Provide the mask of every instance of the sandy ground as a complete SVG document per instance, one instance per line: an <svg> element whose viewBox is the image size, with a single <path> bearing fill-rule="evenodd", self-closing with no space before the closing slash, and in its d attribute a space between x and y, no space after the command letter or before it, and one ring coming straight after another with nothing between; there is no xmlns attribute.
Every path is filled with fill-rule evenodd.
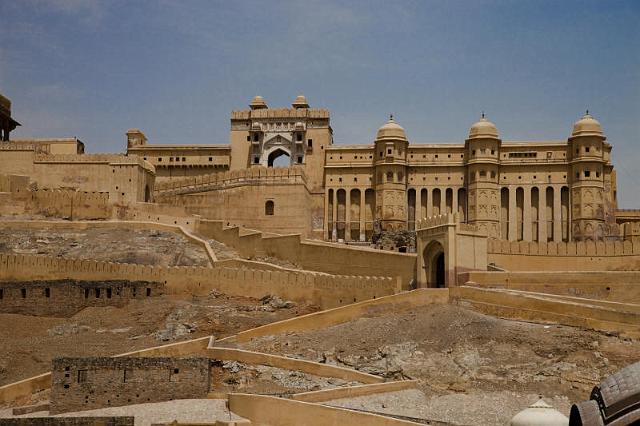
<svg viewBox="0 0 640 426"><path fill-rule="evenodd" d="M6 384L49 371L51 359L56 356L98 356L111 355L211 335L222 337L234 334L239 331L311 312L314 308L299 305L291 308L278 309L266 308L259 300L248 298L212 294L206 297L194 297L185 300L164 296L133 300L127 306L120 308L113 307L87 308L69 318L40 317L11 314L0 314L0 340L2 347L0 354L0 385Z"/></svg>
<svg viewBox="0 0 640 426"><path fill-rule="evenodd" d="M611 335L564 326L544 325L494 318L456 306L445 305L426 307L406 313L374 318L363 318L344 324L316 331L263 337L241 345L243 348L346 366L392 379L413 378L419 380L421 395L410 392L403 397L391 398L385 405L396 414L429 418L434 420L463 424L504 425L517 412L536 400L539 395L566 414L572 402L587 399L593 386L606 376L640 359L640 345L637 341L625 340ZM380 412L383 403L373 399L367 403Z"/></svg>
<svg viewBox="0 0 640 426"><path fill-rule="evenodd" d="M209 266L210 262L204 248L178 233L150 230L125 230L117 228L95 228L81 231L56 229L48 230L0 229L0 253L38 254L77 259L89 259L125 263L168 266Z"/></svg>
<svg viewBox="0 0 640 426"><path fill-rule="evenodd" d="M238 420L243 419L228 411L225 406L226 400L212 399L186 399L157 403L139 404L120 407L114 407L77 412L65 413L53 417L114 416L135 416L135 426L146 426L159 423L169 423L175 420L181 423L213 423L217 420ZM44 411L15 417L39 417L48 416L48 412ZM12 417L11 410L0 410L0 417Z"/></svg>

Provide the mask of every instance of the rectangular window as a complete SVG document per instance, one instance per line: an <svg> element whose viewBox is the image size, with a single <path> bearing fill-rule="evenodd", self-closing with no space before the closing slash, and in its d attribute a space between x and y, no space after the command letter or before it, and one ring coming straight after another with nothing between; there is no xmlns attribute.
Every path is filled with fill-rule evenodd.
<svg viewBox="0 0 640 426"><path fill-rule="evenodd" d="M0 300L3 299L4 294L4 290L2 289L0 289Z"/></svg>
<svg viewBox="0 0 640 426"><path fill-rule="evenodd" d="M254 160L254 164L259 164L259 157L255 157Z"/></svg>
<svg viewBox="0 0 640 426"><path fill-rule="evenodd" d="M22 298L26 298L26 289L21 289L21 296Z"/></svg>
<svg viewBox="0 0 640 426"><path fill-rule="evenodd" d="M585 147L585 152L588 152L586 153L590 152L590 147Z"/></svg>
<svg viewBox="0 0 640 426"><path fill-rule="evenodd" d="M391 155L392 153L392 149L388 149L387 152L388 155Z"/></svg>
<svg viewBox="0 0 640 426"><path fill-rule="evenodd" d="M109 299L112 297L112 290L111 288L107 288L106 292L108 300Z"/></svg>
<svg viewBox="0 0 640 426"><path fill-rule="evenodd" d="M296 136L296 141L301 142L302 142L303 138L302 139L302 135L301 133L297 133Z"/></svg>
<svg viewBox="0 0 640 426"><path fill-rule="evenodd" d="M158 159L158 162L162 162L162 158L160 156Z"/></svg>
<svg viewBox="0 0 640 426"><path fill-rule="evenodd" d="M247 136L247 141L250 142L251 141L251 137L249 136Z"/></svg>
<svg viewBox="0 0 640 426"><path fill-rule="evenodd" d="M298 164L302 164L303 158L301 157L297 157L297 162Z"/></svg>
<svg viewBox="0 0 640 426"><path fill-rule="evenodd" d="M86 370L78 370L78 375L77 382L80 383L86 383L87 381L87 375L88 371Z"/></svg>
<svg viewBox="0 0 640 426"><path fill-rule="evenodd" d="M85 299L87 299L89 296L89 290L90 289L86 288L85 287L84 294Z"/></svg>
<svg viewBox="0 0 640 426"><path fill-rule="evenodd" d="M182 161L185 162L186 161L186 157L182 157Z"/></svg>
<svg viewBox="0 0 640 426"><path fill-rule="evenodd" d="M100 298L100 290L101 289L97 288L95 290L95 296L96 298Z"/></svg>
<svg viewBox="0 0 640 426"><path fill-rule="evenodd" d="M151 296L151 288L146 288L146 296L149 297Z"/></svg>
<svg viewBox="0 0 640 426"><path fill-rule="evenodd" d="M170 162L173 162L174 161L174 157L170 157ZM179 159L178 160L179 162Z"/></svg>
<svg viewBox="0 0 640 426"><path fill-rule="evenodd" d="M209 157L209 162L212 162L212 157Z"/></svg>
<svg viewBox="0 0 640 426"><path fill-rule="evenodd" d="M50 298L50 288L45 288L45 296L46 298Z"/></svg>
<svg viewBox="0 0 640 426"><path fill-rule="evenodd" d="M312 148L313 147L313 143L312 139L308 139L307 143L309 148Z"/></svg>
<svg viewBox="0 0 640 426"><path fill-rule="evenodd" d="M585 170L584 172L584 176L586 177L590 177L590 172L589 170Z"/></svg>

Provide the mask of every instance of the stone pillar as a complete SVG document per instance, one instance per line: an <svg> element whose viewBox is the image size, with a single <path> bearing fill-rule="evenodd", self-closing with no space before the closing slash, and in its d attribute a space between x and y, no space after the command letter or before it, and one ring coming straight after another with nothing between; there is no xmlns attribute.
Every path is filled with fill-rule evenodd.
<svg viewBox="0 0 640 426"><path fill-rule="evenodd" d="M547 237L546 198L546 187L538 187L539 194L538 205L538 229L539 233L537 241L547 243Z"/></svg>
<svg viewBox="0 0 640 426"><path fill-rule="evenodd" d="M517 207L516 202L516 187L508 187L509 193L509 210L508 219L509 223L508 228L508 239L511 241L517 241L517 228L516 211Z"/></svg>
<svg viewBox="0 0 640 426"><path fill-rule="evenodd" d="M337 241L337 189L333 189L333 202L332 209L333 219L332 240L333 241Z"/></svg>
<svg viewBox="0 0 640 426"><path fill-rule="evenodd" d="M351 241L351 189L347 189L345 192L345 241Z"/></svg>
<svg viewBox="0 0 640 426"><path fill-rule="evenodd" d="M427 198L426 213L426 217L429 218L433 215L433 189L426 188L428 194Z"/></svg>
<svg viewBox="0 0 640 426"><path fill-rule="evenodd" d="M361 194L360 201L360 241L364 242L366 239L365 229L366 227L366 201L365 197L366 193L366 188L364 189L360 189L360 196Z"/></svg>
<svg viewBox="0 0 640 426"><path fill-rule="evenodd" d="M531 187L524 187L523 212L523 241L532 241L532 229L531 206Z"/></svg>
<svg viewBox="0 0 640 426"><path fill-rule="evenodd" d="M421 205L421 189L416 187L415 192L416 190L415 203L415 209L414 216L416 225L418 221L422 219L421 214L422 216Z"/></svg>
<svg viewBox="0 0 640 426"><path fill-rule="evenodd" d="M561 204L561 187L554 187L554 198L553 202L554 210L554 219L553 217L554 225L554 230L553 241L558 242L562 242L562 227Z"/></svg>
<svg viewBox="0 0 640 426"><path fill-rule="evenodd" d="M452 192L452 214L454 214L458 213L458 189L455 188L451 188Z"/></svg>

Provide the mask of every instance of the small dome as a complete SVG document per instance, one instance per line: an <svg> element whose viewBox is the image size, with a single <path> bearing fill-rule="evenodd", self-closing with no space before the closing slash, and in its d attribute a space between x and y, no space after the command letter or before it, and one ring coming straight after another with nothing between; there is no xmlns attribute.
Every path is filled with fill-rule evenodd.
<svg viewBox="0 0 640 426"><path fill-rule="evenodd" d="M561 413L546 403L544 400L541 399L529 407L515 415L510 422L510 426L568 426L569 422L569 419Z"/></svg>
<svg viewBox="0 0 640 426"><path fill-rule="evenodd" d="M394 120L392 115L389 120L383 126L378 129L377 133L376 140L385 139L398 139L407 140L404 128L398 125Z"/></svg>
<svg viewBox="0 0 640 426"><path fill-rule="evenodd" d="M480 120L472 125L469 131L469 139L486 137L493 138L498 138L498 133L497 128L494 123L486 119L483 112Z"/></svg>
<svg viewBox="0 0 640 426"><path fill-rule="evenodd" d="M586 111L585 115L579 120L574 124L573 129L571 136L573 137L582 136L590 136L592 135L603 136L602 128L600 123L590 115L588 111Z"/></svg>
<svg viewBox="0 0 640 426"><path fill-rule="evenodd" d="M263 109L268 108L267 104L262 96L255 96L251 102L250 104L250 108L253 109Z"/></svg>
<svg viewBox="0 0 640 426"><path fill-rule="evenodd" d="M304 95L298 95L292 104L293 108L309 108L309 105Z"/></svg>

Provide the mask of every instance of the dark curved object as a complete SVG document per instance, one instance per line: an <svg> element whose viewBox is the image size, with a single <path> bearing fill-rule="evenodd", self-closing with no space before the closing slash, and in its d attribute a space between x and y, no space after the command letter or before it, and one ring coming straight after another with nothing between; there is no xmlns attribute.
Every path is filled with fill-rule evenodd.
<svg viewBox="0 0 640 426"><path fill-rule="evenodd" d="M608 377L592 389L590 400L575 404L571 408L569 426L616 426L640 424L640 361L623 369Z"/></svg>

